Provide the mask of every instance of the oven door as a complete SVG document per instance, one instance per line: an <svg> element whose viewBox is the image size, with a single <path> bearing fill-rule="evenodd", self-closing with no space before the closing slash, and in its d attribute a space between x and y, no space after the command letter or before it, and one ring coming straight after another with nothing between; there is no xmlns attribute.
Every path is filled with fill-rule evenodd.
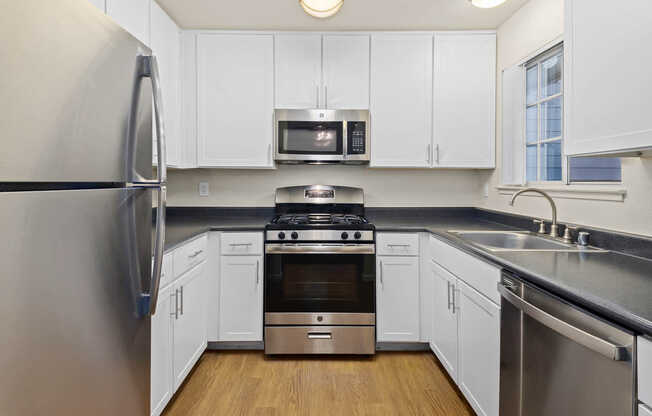
<svg viewBox="0 0 652 416"><path fill-rule="evenodd" d="M266 244L265 290L265 325L375 325L375 249L373 244L323 244L319 245L299 244Z"/></svg>

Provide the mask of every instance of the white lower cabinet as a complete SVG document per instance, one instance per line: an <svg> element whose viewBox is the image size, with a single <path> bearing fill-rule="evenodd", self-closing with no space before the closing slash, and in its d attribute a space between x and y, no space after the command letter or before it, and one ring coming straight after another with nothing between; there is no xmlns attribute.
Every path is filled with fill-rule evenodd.
<svg viewBox="0 0 652 416"><path fill-rule="evenodd" d="M174 289L170 286L160 292L156 312L151 318L151 365L150 370L151 389L150 393L151 415L156 416L160 415L173 394L174 388L172 381L172 376L173 372L172 367L173 363L172 358L172 325L171 314L174 313L174 307L172 294Z"/></svg>
<svg viewBox="0 0 652 416"><path fill-rule="evenodd" d="M176 273L169 260L176 254L183 253L189 247L200 245L206 238L198 238L165 255L163 269L166 275L166 285L160 290L155 314L151 318L151 352L150 375L150 415L159 416L207 347L206 303L205 299L206 289L206 260L188 269L180 269Z"/></svg>
<svg viewBox="0 0 652 416"><path fill-rule="evenodd" d="M457 382L461 390L479 416L498 415L499 405L500 337L500 308L495 304L458 279L455 299L458 322L458 360L459 364Z"/></svg>
<svg viewBox="0 0 652 416"><path fill-rule="evenodd" d="M175 286L176 298L178 302L178 311L173 320L174 385L175 389L179 387L201 355L206 348L206 323L204 309L204 295L205 291L204 278L204 262L189 271L177 280Z"/></svg>
<svg viewBox="0 0 652 416"><path fill-rule="evenodd" d="M652 340L639 336L637 339L637 353L638 395L638 400L644 403L648 406L652 407Z"/></svg>
<svg viewBox="0 0 652 416"><path fill-rule="evenodd" d="M458 333L457 318L452 300L452 296L456 288L457 278L439 265L431 261L430 267L433 278L434 297L433 306L433 324L431 348L450 375L453 380L457 381L458 359Z"/></svg>
<svg viewBox="0 0 652 416"><path fill-rule="evenodd" d="M491 290L485 287L484 280L492 281L500 270L485 262L486 269L476 267L468 268L460 267L461 273L457 275L442 266L439 261L449 264L452 256L448 249L459 251L454 257L457 262L473 263L476 258L446 245L446 249L442 250L436 245L432 246L430 267L434 284L433 299L433 322L431 348L458 386L478 416L498 416L499 406L500 350L500 306L494 300L497 289ZM481 282L476 286L470 286L471 282ZM467 276L466 269L475 271Z"/></svg>
<svg viewBox="0 0 652 416"><path fill-rule="evenodd" d="M377 261L377 341L382 342L418 342L420 338L419 330L420 324L419 316L420 312L419 293L419 257L378 256Z"/></svg>
<svg viewBox="0 0 652 416"><path fill-rule="evenodd" d="M263 337L263 257L258 255L254 256L237 256L221 256L220 264L219 335L219 341L262 341Z"/></svg>

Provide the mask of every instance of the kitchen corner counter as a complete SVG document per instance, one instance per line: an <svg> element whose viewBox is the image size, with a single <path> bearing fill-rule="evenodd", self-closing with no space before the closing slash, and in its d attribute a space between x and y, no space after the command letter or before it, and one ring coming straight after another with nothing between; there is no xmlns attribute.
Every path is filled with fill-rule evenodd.
<svg viewBox="0 0 652 416"><path fill-rule="evenodd" d="M433 209L377 209L369 208L366 215L378 232L428 232L457 248L515 273L527 281L609 320L643 334L652 336L652 260L616 252L492 252L467 244L448 230L520 230L524 229L488 220L482 211L471 208ZM186 240L209 231L263 231L265 226L273 217L273 208L217 209L184 209L174 208L168 216L165 250L169 250Z"/></svg>

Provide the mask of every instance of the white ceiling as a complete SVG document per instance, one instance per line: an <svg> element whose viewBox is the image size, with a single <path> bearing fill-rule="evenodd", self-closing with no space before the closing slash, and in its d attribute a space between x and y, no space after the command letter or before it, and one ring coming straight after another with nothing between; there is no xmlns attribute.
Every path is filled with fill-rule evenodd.
<svg viewBox="0 0 652 416"><path fill-rule="evenodd" d="M504 4L494 9L481 9L473 7L468 0L346 0L340 12L333 17L322 20L311 17L304 13L297 0L156 0L182 28L193 29L290 30L452 30L475 29L495 29L529 0L509 0Z"/></svg>

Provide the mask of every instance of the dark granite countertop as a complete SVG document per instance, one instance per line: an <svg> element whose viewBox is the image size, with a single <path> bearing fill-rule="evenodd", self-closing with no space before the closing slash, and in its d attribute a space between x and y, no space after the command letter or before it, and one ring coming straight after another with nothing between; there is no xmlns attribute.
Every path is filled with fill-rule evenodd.
<svg viewBox="0 0 652 416"><path fill-rule="evenodd" d="M466 243L447 231L452 230L504 230L525 228L515 226L526 222L498 223L492 216L471 208L454 209L367 209L367 216L379 231L428 232L462 250L518 274L525 280L636 332L652 336L652 260L612 251L587 253L547 252L491 252ZM262 231L273 215L273 209L255 209L212 211L175 211L174 215L168 215L166 241L166 251L190 238L211 230L222 231Z"/></svg>

